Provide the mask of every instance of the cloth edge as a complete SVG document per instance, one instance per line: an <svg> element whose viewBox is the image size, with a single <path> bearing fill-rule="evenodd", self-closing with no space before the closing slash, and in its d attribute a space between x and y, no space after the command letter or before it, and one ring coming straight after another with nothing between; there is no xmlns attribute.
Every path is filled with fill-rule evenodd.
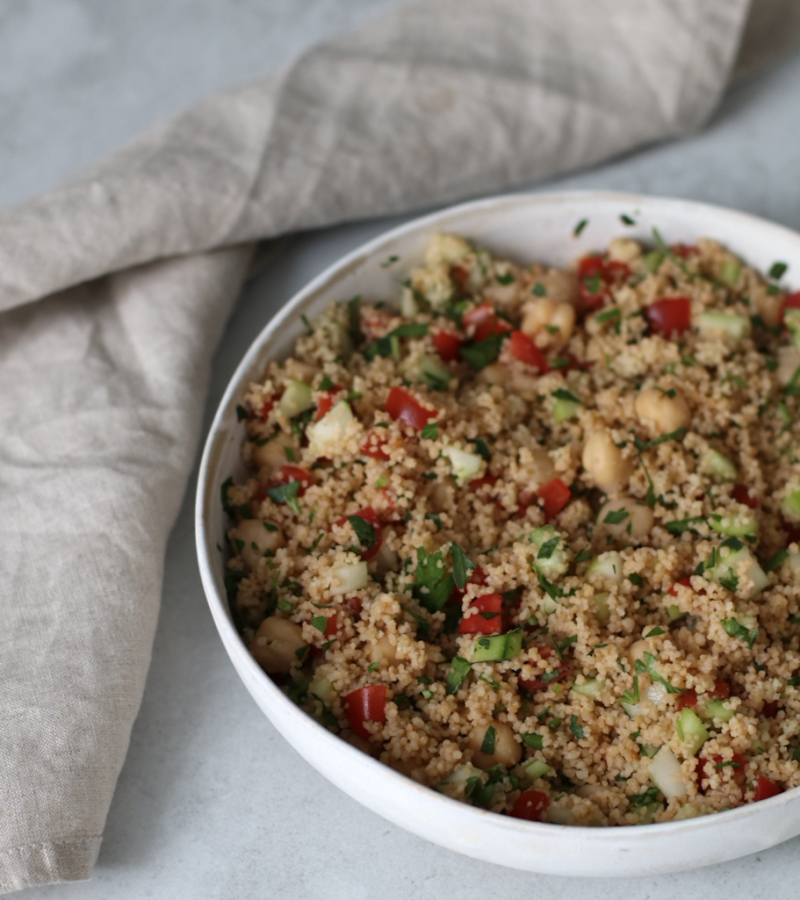
<svg viewBox="0 0 800 900"><path fill-rule="evenodd" d="M102 839L101 834L86 837L34 843L14 848L0 849L0 894L7 894L27 888L57 883L88 880L96 862Z"/></svg>

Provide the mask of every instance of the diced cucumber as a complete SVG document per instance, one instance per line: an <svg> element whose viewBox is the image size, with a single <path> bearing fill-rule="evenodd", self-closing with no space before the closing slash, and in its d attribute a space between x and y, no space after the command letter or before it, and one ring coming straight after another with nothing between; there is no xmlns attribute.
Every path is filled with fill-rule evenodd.
<svg viewBox="0 0 800 900"><path fill-rule="evenodd" d="M279 407L282 414L289 418L293 418L308 409L314 406L311 386L305 382L295 379L291 379L282 396L279 402Z"/></svg>
<svg viewBox="0 0 800 900"><path fill-rule="evenodd" d="M417 363L417 370L418 380L425 384L433 390L447 390L453 378L450 372L438 362L429 356L425 355L420 357Z"/></svg>
<svg viewBox="0 0 800 900"><path fill-rule="evenodd" d="M785 518L795 522L800 521L800 490L796 490L789 494L783 502L781 508Z"/></svg>
<svg viewBox="0 0 800 900"><path fill-rule="evenodd" d="M592 699L596 698L605 686L605 682L597 678L587 679L583 684L573 684L572 689L574 692Z"/></svg>
<svg viewBox="0 0 800 900"><path fill-rule="evenodd" d="M520 652L522 648L522 634L521 629L515 629L504 634L480 637L476 642L473 654L473 662L483 662L509 660L515 658Z"/></svg>
<svg viewBox="0 0 800 900"><path fill-rule="evenodd" d="M675 726L678 736L686 745L687 752L692 756L696 753L709 737L709 733L696 713L690 707L684 707L677 716Z"/></svg>
<svg viewBox="0 0 800 900"><path fill-rule="evenodd" d="M656 273L658 270L666 255L661 251L656 250L648 253L644 256L644 263L649 273Z"/></svg>
<svg viewBox="0 0 800 900"><path fill-rule="evenodd" d="M737 469L733 462L725 456L717 451L709 449L704 456L702 463L705 470L721 478L726 481L734 481L737 476Z"/></svg>
<svg viewBox="0 0 800 900"><path fill-rule="evenodd" d="M336 321L334 324L334 340L344 360L348 360L352 354L354 349L353 339L347 327L342 322Z"/></svg>
<svg viewBox="0 0 800 900"><path fill-rule="evenodd" d="M533 568L548 578L558 577L567 571L569 563L563 541L557 533L553 526L549 525L534 529L530 534L529 539L534 549ZM554 546L553 541L557 541Z"/></svg>
<svg viewBox="0 0 800 900"><path fill-rule="evenodd" d="M723 334L737 343L750 332L750 323L748 319L739 315L714 311L709 311L701 314L698 319L699 332L704 336L711 338Z"/></svg>
<svg viewBox="0 0 800 900"><path fill-rule="evenodd" d="M610 611L608 603L609 592L598 592L594 594L593 602L594 606L595 616L598 622L602 625L607 625L610 620Z"/></svg>
<svg viewBox="0 0 800 900"><path fill-rule="evenodd" d="M323 676L316 676L310 683L308 687L308 693L325 704L329 703L330 697L333 690L332 684L329 679Z"/></svg>
<svg viewBox="0 0 800 900"><path fill-rule="evenodd" d="M688 802L681 807L675 814L675 820L681 820L704 816L709 814L715 810L708 808L697 802Z"/></svg>
<svg viewBox="0 0 800 900"><path fill-rule="evenodd" d="M555 613L558 608L558 602L548 595L545 595L542 601L541 607L544 614L549 615Z"/></svg>
<svg viewBox="0 0 800 900"><path fill-rule="evenodd" d="M675 621L680 618L684 615L679 606L672 604L668 604L665 608L670 621Z"/></svg>
<svg viewBox="0 0 800 900"><path fill-rule="evenodd" d="M587 575L591 575L600 576L612 581L619 582L622 580L622 571L623 563L621 555L617 552L613 551L602 553L591 561L587 569Z"/></svg>
<svg viewBox="0 0 800 900"><path fill-rule="evenodd" d="M447 784L457 784L462 782L466 782L469 778L477 776L482 778L483 771L470 764L464 764L455 767L452 773L437 783L436 787Z"/></svg>
<svg viewBox="0 0 800 900"><path fill-rule="evenodd" d="M366 561L361 561L357 563L341 566L333 570L334 574L340 582L340 586L331 588L332 592L342 594L363 589L367 587L368 581L368 570Z"/></svg>
<svg viewBox="0 0 800 900"><path fill-rule="evenodd" d="M713 514L709 516L709 525L716 532L724 535L741 537L750 535L757 536L758 532L758 523L753 520L748 520L738 516L725 516L717 514Z"/></svg>
<svg viewBox="0 0 800 900"><path fill-rule="evenodd" d="M483 461L482 457L477 454L453 447L447 447L442 450L442 454L450 459L453 470L453 474L459 484L461 485L475 478L480 470Z"/></svg>
<svg viewBox="0 0 800 900"><path fill-rule="evenodd" d="M717 564L705 570L704 577L710 581L721 583L735 575L741 560L747 560L749 564L746 575L753 583L753 588L749 597L754 598L770 583L768 577L750 551L745 547L725 554L727 550L724 546L716 550Z"/></svg>
<svg viewBox="0 0 800 900"><path fill-rule="evenodd" d="M727 259L721 264L719 276L722 281L731 286L735 286L739 280L741 272L741 266L735 259Z"/></svg>
<svg viewBox="0 0 800 900"><path fill-rule="evenodd" d="M556 422L559 423L575 418L578 414L582 404L573 401L561 398L557 398L552 409L553 416Z"/></svg>
<svg viewBox="0 0 800 900"><path fill-rule="evenodd" d="M317 422L309 425L306 431L309 442L309 448L315 457L323 456L332 457L338 454L341 449L341 445L349 425L355 421L355 417L349 404L345 401L340 401L324 416Z"/></svg>
<svg viewBox="0 0 800 900"><path fill-rule="evenodd" d="M654 802L636 808L634 811L639 817L642 824L649 824L653 822L656 814L663 809L662 803Z"/></svg>
<svg viewBox="0 0 800 900"><path fill-rule="evenodd" d="M706 720L711 721L717 719L724 723L729 721L735 715L735 711L727 706L724 701L718 700L708 700L697 703L697 711L700 717Z"/></svg>
<svg viewBox="0 0 800 900"><path fill-rule="evenodd" d="M543 759L535 758L522 763L522 767L528 777L532 781L537 779L546 777L551 771L550 767Z"/></svg>
<svg viewBox="0 0 800 900"><path fill-rule="evenodd" d="M658 752L660 748L659 746L646 743L639 745L640 755L645 758L651 758L655 757Z"/></svg>
<svg viewBox="0 0 800 900"><path fill-rule="evenodd" d="M409 287L404 287L401 295L400 306L401 315L409 319L414 319L420 312L419 304L415 298L413 291Z"/></svg>
<svg viewBox="0 0 800 900"><path fill-rule="evenodd" d="M800 350L800 309L792 308L786 308L784 311L784 323L792 335L794 346Z"/></svg>

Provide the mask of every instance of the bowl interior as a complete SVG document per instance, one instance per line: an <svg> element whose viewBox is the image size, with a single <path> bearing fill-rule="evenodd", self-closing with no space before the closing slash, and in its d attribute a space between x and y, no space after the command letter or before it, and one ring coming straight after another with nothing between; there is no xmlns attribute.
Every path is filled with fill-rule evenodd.
<svg viewBox="0 0 800 900"><path fill-rule="evenodd" d="M535 260L562 267L580 255L603 247L620 234L652 244L654 227L667 243L694 243L699 237L713 237L762 272L779 260L789 265L784 284L796 290L800 285L800 235L750 215L686 201L606 193L576 193L559 195L521 195L484 200L440 212L395 229L343 258L296 295L256 338L232 378L215 417L203 454L196 506L197 549L204 587L220 636L245 685L277 728L310 763L353 797L397 824L454 850L503 865L551 874L598 876L643 875L688 869L754 853L800 833L800 792L793 790L767 801L712 816L643 827L592 829L523 822L470 807L423 788L349 746L295 707L254 662L232 625L224 584L225 517L220 500L221 487L228 477L237 480L246 475L239 453L245 426L237 420L236 407L247 383L260 377L268 360L287 357L303 328L301 316L315 317L332 301L346 300L355 295L394 303L409 269L420 263L428 233L448 230L520 263ZM576 225L586 219L586 225L576 234Z"/></svg>

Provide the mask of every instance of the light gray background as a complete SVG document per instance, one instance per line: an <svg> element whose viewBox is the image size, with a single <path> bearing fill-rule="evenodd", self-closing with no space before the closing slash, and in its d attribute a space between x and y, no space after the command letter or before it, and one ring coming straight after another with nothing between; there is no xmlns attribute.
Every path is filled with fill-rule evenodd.
<svg viewBox="0 0 800 900"><path fill-rule="evenodd" d="M728 900L795 897L800 876L800 838L756 856L709 869L652 879L589 881L519 873L464 858L403 832L350 800L309 767L278 735L246 693L225 656L206 607L195 560L192 517L196 470L168 548L162 611L147 688L108 821L99 861L92 882L30 890L21 897L73 900L139 898L347 898L483 900L487 896L544 900L610 900L621 895L660 900L686 894ZM0 7L0 206L7 206L50 186L142 129L212 91L256 79L309 45L396 3L392 0L6 0ZM732 88L708 129L681 142L653 148L536 189L603 188L687 197L737 207L800 230L800 52ZM268 268L247 287L219 347L207 412L207 423L241 354L269 317L303 284L343 253L401 220L395 218L326 230L287 240Z"/></svg>

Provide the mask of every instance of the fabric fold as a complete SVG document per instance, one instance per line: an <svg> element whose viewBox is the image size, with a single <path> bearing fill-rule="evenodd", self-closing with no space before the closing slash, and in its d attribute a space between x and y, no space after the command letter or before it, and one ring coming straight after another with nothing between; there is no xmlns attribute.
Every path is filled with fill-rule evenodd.
<svg viewBox="0 0 800 900"><path fill-rule="evenodd" d="M158 126L65 184L0 216L0 593L2 695L0 699L0 891L88 876L95 860L106 815L144 688L159 604L165 547L195 454L212 353L247 270L255 240L373 215L397 213L510 188L700 128L714 109L730 76L749 0L561 0L557 5L543 0L415 0L309 52L261 83L210 98L177 118Z"/></svg>

